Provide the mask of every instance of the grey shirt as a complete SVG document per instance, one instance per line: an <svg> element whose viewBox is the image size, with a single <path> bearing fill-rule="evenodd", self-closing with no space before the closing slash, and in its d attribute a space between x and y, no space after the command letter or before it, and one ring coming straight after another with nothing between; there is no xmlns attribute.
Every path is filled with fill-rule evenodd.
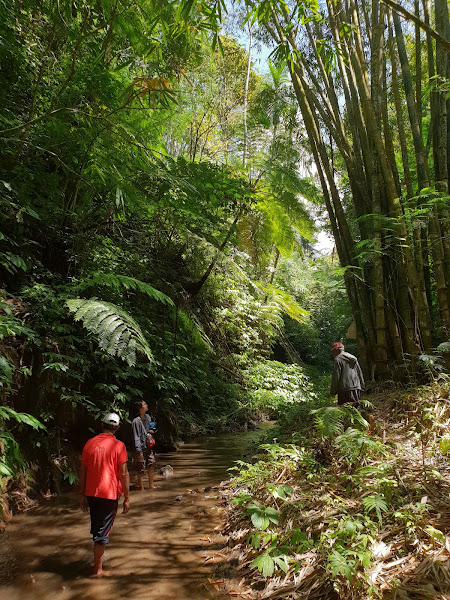
<svg viewBox="0 0 450 600"><path fill-rule="evenodd" d="M360 366L356 357L349 353L345 352L342 352L334 358L334 362L333 371L330 389L330 393L333 397L336 393L358 389L363 390L365 384L363 375Z"/></svg>
<svg viewBox="0 0 450 600"><path fill-rule="evenodd" d="M134 440L135 448L137 452L143 452L146 447L146 434L149 432L152 421L151 417L146 413L143 419L139 416L132 420L132 425Z"/></svg>

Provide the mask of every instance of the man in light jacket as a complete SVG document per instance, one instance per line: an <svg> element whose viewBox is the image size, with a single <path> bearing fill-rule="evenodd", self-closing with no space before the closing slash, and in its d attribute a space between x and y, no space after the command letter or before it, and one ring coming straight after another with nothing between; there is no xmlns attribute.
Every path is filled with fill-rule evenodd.
<svg viewBox="0 0 450 600"><path fill-rule="evenodd" d="M333 370L330 391L330 396L338 395L338 406L345 404L351 403L358 409L361 393L365 386L363 374L357 359L355 356L345 351L344 344L335 341L331 348L331 354L333 358Z"/></svg>
<svg viewBox="0 0 450 600"><path fill-rule="evenodd" d="M138 490L144 491L144 476L146 471L148 475L149 489L155 488L154 483L154 474L156 458L153 446L155 442L153 434L156 423L154 423L151 417L147 414L148 406L146 402L140 400L135 403L135 408L137 415L132 422L132 426L136 456L136 462L138 481Z"/></svg>

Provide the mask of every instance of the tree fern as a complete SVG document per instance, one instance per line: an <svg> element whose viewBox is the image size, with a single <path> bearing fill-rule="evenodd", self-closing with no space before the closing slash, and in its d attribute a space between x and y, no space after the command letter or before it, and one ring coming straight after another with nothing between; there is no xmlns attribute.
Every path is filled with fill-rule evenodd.
<svg viewBox="0 0 450 600"><path fill-rule="evenodd" d="M136 353L141 351L150 361L152 357L152 352L142 331L138 324L126 311L115 305L95 298L83 299L69 299L66 304L76 321L82 321L85 328L97 336L100 347L111 356L117 356L125 361L131 366L136 365Z"/></svg>
<svg viewBox="0 0 450 600"><path fill-rule="evenodd" d="M290 317L298 322L303 323L310 314L307 310L303 309L293 297L293 296L278 288L270 284L259 286L266 294L271 296L272 300L279 309Z"/></svg>
<svg viewBox="0 0 450 600"><path fill-rule="evenodd" d="M83 290L87 288L96 286L103 285L117 289L123 287L128 290L133 290L142 292L152 299L174 306L173 301L165 294L141 280L128 276L111 273L105 273L97 272L92 275L92 277L83 281L79 284L78 289Z"/></svg>

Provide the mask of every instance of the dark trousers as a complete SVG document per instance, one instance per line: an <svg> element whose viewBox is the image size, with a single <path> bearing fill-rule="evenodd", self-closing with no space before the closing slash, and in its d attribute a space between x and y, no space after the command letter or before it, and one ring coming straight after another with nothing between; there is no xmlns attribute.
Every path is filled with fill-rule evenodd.
<svg viewBox="0 0 450 600"><path fill-rule="evenodd" d="M338 391L338 406L346 404L352 404L356 408L360 409L360 403L361 389L354 389L352 390L342 391Z"/></svg>
<svg viewBox="0 0 450 600"><path fill-rule="evenodd" d="M109 542L109 534L112 528L118 507L118 499L114 500L89 496L87 497L90 509L91 527L90 533L92 533L94 544L105 545Z"/></svg>

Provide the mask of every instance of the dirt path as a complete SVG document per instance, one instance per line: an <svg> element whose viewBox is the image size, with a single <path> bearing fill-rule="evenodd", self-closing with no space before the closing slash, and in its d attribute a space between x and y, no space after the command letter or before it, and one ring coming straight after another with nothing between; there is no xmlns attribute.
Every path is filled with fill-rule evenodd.
<svg viewBox="0 0 450 600"><path fill-rule="evenodd" d="M156 477L159 488L151 492L131 491L131 510L126 516L118 514L106 552L105 568L111 570L111 577L100 581L88 579L92 561L92 545L89 534L89 518L77 508L78 497L75 492L50 499L37 509L16 517L0 538L0 600L107 600L122 598L130 600L209 600L221 598L209 581L210 565L206 558L206 551L223 546L223 538L214 530L220 521L216 486L227 477L227 470L259 433L205 439L187 444L178 453L159 456L159 465L171 464L175 474L170 478Z"/></svg>

